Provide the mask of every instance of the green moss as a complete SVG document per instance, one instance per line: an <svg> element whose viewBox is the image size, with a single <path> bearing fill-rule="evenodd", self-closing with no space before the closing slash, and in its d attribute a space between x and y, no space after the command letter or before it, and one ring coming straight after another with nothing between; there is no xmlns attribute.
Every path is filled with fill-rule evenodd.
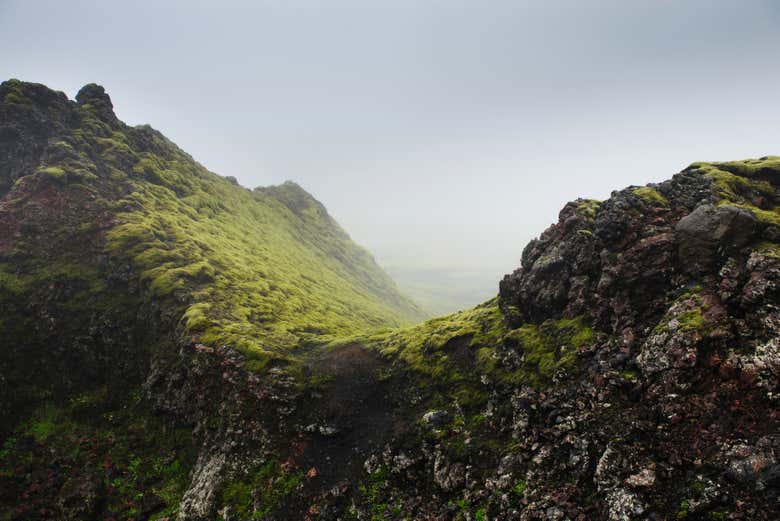
<svg viewBox="0 0 780 521"><path fill-rule="evenodd" d="M466 345L466 349L475 353L480 346L499 346L505 332L502 314L497 305L497 299L493 299L472 309L433 319L416 326L392 330L385 330L371 335L341 339L339 343L360 341L379 350L385 356L399 359L418 371L437 378L446 384L461 378L453 363L453 359L457 355L446 347L459 339Z"/></svg>
<svg viewBox="0 0 780 521"><path fill-rule="evenodd" d="M627 380L634 381L638 379L640 375L638 371L631 369L627 370L623 370L620 374L621 377Z"/></svg>
<svg viewBox="0 0 780 521"><path fill-rule="evenodd" d="M745 178L752 179L756 179L760 174L765 173L773 174L780 171L780 156L768 156L760 158L725 162L711 163L698 163L698 165L708 166Z"/></svg>
<svg viewBox="0 0 780 521"><path fill-rule="evenodd" d="M679 509L676 515L676 519L685 519L689 516L690 504L687 500L683 500L680 504Z"/></svg>
<svg viewBox="0 0 780 521"><path fill-rule="evenodd" d="M151 183L138 183L123 205L132 209L119 216L125 222L108 233L108 251L119 256L129 258L154 296L180 308L184 332L199 333L203 342L236 347L244 351L284 359L294 347L325 335L348 335L385 325L401 325L419 316L420 311L400 294L364 251L355 245L326 214L292 209L266 191L249 192L208 172L191 162L143 156L137 161L133 171Z"/></svg>
<svg viewBox="0 0 780 521"><path fill-rule="evenodd" d="M749 210L761 221L773 225L780 225L780 201L776 201L775 190L769 180L780 178L780 157L763 157L765 158L721 163L695 163L688 168L703 172L706 177L712 179L715 194L719 197L718 205L728 205L735 206ZM763 201L759 207L756 201Z"/></svg>
<svg viewBox="0 0 780 521"><path fill-rule="evenodd" d="M701 309L697 308L683 312L677 318L680 330L684 331L693 330L702 330L706 324Z"/></svg>
<svg viewBox="0 0 780 521"><path fill-rule="evenodd" d="M706 333L709 327L704 317L707 308L700 294L703 287L696 285L689 288L675 300L675 304L683 303L684 306L683 311L675 316L665 316L654 329L654 333L667 331L673 319L677 322L676 328L681 331L698 331Z"/></svg>
<svg viewBox="0 0 780 521"><path fill-rule="evenodd" d="M385 465L381 465L378 469L368 475L367 482L358 487L364 501L370 510L371 516L371 521L382 521L387 518L387 514L392 510L392 507L382 500L383 495L388 486L389 470Z"/></svg>
<svg viewBox="0 0 780 521"><path fill-rule="evenodd" d="M47 404L34 415L26 428L26 433L34 437L38 443L43 443L58 430L58 422L60 414L60 410L52 405Z"/></svg>
<svg viewBox="0 0 780 521"><path fill-rule="evenodd" d="M517 497L520 498L524 497L527 486L525 482L523 481L518 481L512 489L513 494Z"/></svg>
<svg viewBox="0 0 780 521"><path fill-rule="evenodd" d="M657 190L649 186L645 186L643 187L635 188L633 191L634 194L647 204L651 206L668 206L669 203L665 197Z"/></svg>
<svg viewBox="0 0 780 521"><path fill-rule="evenodd" d="M8 264L0 263L0 293L5 292L15 296L21 295L25 290L27 286L23 278L18 273L14 273L13 267Z"/></svg>
<svg viewBox="0 0 780 521"><path fill-rule="evenodd" d="M550 378L558 369L570 369L575 364L578 349L593 341L594 334L591 328L585 326L582 317L572 319L548 320L540 325L528 324L507 333L506 339L517 343L524 355L524 364L535 374L545 378Z"/></svg>
<svg viewBox="0 0 780 521"><path fill-rule="evenodd" d="M61 182L65 182L67 179L67 174L62 168L54 166L45 167L39 168L36 172L37 175L56 181Z"/></svg>
<svg viewBox="0 0 780 521"><path fill-rule="evenodd" d="M253 367L264 367L270 359L291 361L298 346L387 327L398 327L419 321L426 315L402 294L366 251L355 244L317 201L294 183L249 191L208 171L151 128L108 127L87 104L75 108L79 125L53 142L47 150L47 162L35 174L62 182L75 204L87 197L90 206L104 211L99 216L86 214L83 222L68 224L73 235L89 236L90 243L99 243L108 223L115 224L106 233L105 253L112 264L129 266L142 285L144 299L167 312L179 338L198 337L201 342L217 345L230 345L253 357ZM49 267L39 266L26 270L0 266L0 294L17 295L42 286L48 276L43 269L55 270L77 252L58 251L45 256L26 247L25 256L48 259Z"/></svg>
<svg viewBox="0 0 780 521"><path fill-rule="evenodd" d="M763 209L751 204L737 203L730 201L721 201L718 206L733 206L750 211L759 221L771 225L780 226L780 206L776 206L769 209Z"/></svg>
<svg viewBox="0 0 780 521"><path fill-rule="evenodd" d="M351 337L340 340L337 344L360 342L379 351L384 355L401 361L438 384L446 387L448 396L456 398L461 405L470 404L474 406L485 401L486 396L477 383L480 374L488 375L492 379L512 385L524 383L539 385L561 369L571 370L575 367L578 350L594 340L594 331L586 326L582 317L547 321L541 325L529 324L508 331L496 299L494 299L472 309L435 319L414 327L380 332L374 335ZM522 352L522 366L511 370L501 366L499 354L505 344L515 345Z"/></svg>
<svg viewBox="0 0 780 521"><path fill-rule="evenodd" d="M584 215L591 220L595 219L596 213L601 203L597 200L593 199L579 199L576 201L578 210Z"/></svg>
<svg viewBox="0 0 780 521"><path fill-rule="evenodd" d="M4 103L8 104L17 105L30 105L30 101L15 92L10 92L6 94L4 99Z"/></svg>
<svg viewBox="0 0 780 521"><path fill-rule="evenodd" d="M23 83L18 80L13 79L3 82L3 86L8 90L2 100L3 104L9 107L12 107L18 110L20 109L28 111L33 109L33 104L31 99L26 95Z"/></svg>

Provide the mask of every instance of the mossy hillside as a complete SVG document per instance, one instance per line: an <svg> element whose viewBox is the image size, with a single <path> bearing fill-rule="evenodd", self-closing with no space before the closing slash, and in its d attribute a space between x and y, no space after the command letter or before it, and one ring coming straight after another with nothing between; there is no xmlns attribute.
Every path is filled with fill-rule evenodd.
<svg viewBox="0 0 780 521"><path fill-rule="evenodd" d="M455 396L464 404L480 402L480 379L482 374L495 382L513 386L523 384L541 386L550 380L558 370L572 370L576 365L578 350L594 341L595 333L581 317L546 321L541 324L527 323L516 329L509 328L498 306L497 299L493 299L472 309L433 319L416 326L380 332L366 336L349 338L349 342L359 341L389 358L397 361L410 368L425 380L443 388L449 396ZM505 361L507 353L516 353L517 363Z"/></svg>
<svg viewBox="0 0 780 521"><path fill-rule="evenodd" d="M326 212L296 211L275 190L248 191L210 173L174 148L171 160L142 153L132 170L146 182L133 182L134 190L123 202L130 208L117 216L124 222L109 232L108 251L131 260L154 297L182 303L182 326L185 334L198 334L205 343L234 346L256 356L282 356L303 341L325 334L346 334L368 328L407 323L421 316L416 307L398 293L390 279L379 269L368 254L353 243ZM284 185L284 193L298 192L300 197L312 198L292 183Z"/></svg>
<svg viewBox="0 0 780 521"><path fill-rule="evenodd" d="M21 98L38 119L50 121L56 135L49 139L29 174L10 173L13 183L7 200L22 208L41 192L54 193L57 199L92 207L96 211L79 213L58 249L19 240L12 257L0 258L0 291L10 295L50 286L60 266L76 264L89 273L98 262L84 256L75 235L102 246L110 265L128 265L144 289L147 301L160 308L182 338L198 337L204 343L235 346L261 361L287 357L295 347L325 335L350 334L377 327L407 324L422 318L422 312L399 292L366 251L354 244L320 204L294 183L250 191L205 169L159 133L148 127L129 128L105 113L105 100L83 100L78 105L54 94L67 116L60 115L35 93L44 87L13 81L2 85L16 104ZM46 268L24 266L23 260L46 257ZM2 112L17 111L7 104L0 106ZM100 273L91 282L100 282Z"/></svg>
<svg viewBox="0 0 780 521"><path fill-rule="evenodd" d="M367 343L376 347L383 355L400 359L411 367L429 374L434 377L440 376L439 371L444 370L441 365L436 364L436 358L444 362L449 359L445 348L450 341L460 338L467 338L469 346L499 346L506 330L496 299L492 299L474 308L429 320L419 325L395 330L381 331L366 338Z"/></svg>
<svg viewBox="0 0 780 521"><path fill-rule="evenodd" d="M108 233L108 249L112 254L130 259L154 298L161 299L181 308L183 334L197 334L202 342L215 345L231 345L258 357L284 357L294 347L323 335L351 334L364 329L408 323L420 315L416 307L398 294L391 282L364 251L352 244L338 226L296 214L272 195L262 191L250 192L202 172L191 191L179 194L170 188L153 183L139 183L125 201L132 210L118 214L124 222ZM182 171L180 165L167 171Z"/></svg>

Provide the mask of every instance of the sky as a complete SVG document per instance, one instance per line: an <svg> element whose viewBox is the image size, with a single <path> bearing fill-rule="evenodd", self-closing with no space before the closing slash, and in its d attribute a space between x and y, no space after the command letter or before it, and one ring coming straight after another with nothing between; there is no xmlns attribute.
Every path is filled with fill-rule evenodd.
<svg viewBox="0 0 780 521"><path fill-rule="evenodd" d="M0 78L41 82L72 97L87 82L101 83L111 96L118 116L129 124L152 124L211 170L254 188L294 179L322 202L351 236L401 279L405 273L476 273L486 281L485 296L495 294L499 277L517 266L524 245L556 220L562 204L578 197L606 199L612 190L664 180L694 161L739 159L780 153L780 2L773 0L617 0L613 1L429 0L107 1L0 0Z"/></svg>

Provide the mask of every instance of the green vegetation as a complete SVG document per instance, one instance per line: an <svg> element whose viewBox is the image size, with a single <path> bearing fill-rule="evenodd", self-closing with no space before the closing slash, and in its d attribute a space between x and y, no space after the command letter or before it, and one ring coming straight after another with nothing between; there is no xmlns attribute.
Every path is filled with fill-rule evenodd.
<svg viewBox="0 0 780 521"><path fill-rule="evenodd" d="M706 332L708 327L704 314L708 309L700 294L702 287L697 285L689 288L675 300L675 304L684 306L681 312L675 315L667 315L655 326L655 332L666 331L673 320L676 321L676 328L680 331L695 331Z"/></svg>
<svg viewBox="0 0 780 521"><path fill-rule="evenodd" d="M384 464L376 470L368 475L367 483L360 485L359 490L371 513L371 521L381 521L388 519L388 515L392 515L396 516L400 514L400 507L391 505L382 500L387 491L389 484L389 470Z"/></svg>
<svg viewBox="0 0 780 521"><path fill-rule="evenodd" d="M390 279L376 266L365 251L354 245L317 202L295 185L250 192L212 174L190 160L161 161L143 157L134 168L151 183L135 183L135 190L123 202L133 210L118 215L125 222L108 233L108 250L119 256L130 258L155 299L161 299L182 309L182 333L199 335L202 342L213 345L232 345L257 358L285 358L292 348L323 335L342 335L387 325L400 325L420 317L418 309L399 295Z"/></svg>
<svg viewBox="0 0 780 521"><path fill-rule="evenodd" d="M268 461L246 478L232 481L223 488L222 495L222 502L242 520L265 519L284 505L284 500L300 487L305 474L299 470L286 469L276 461Z"/></svg>
<svg viewBox="0 0 780 521"><path fill-rule="evenodd" d="M558 375L578 372L580 353L598 338L585 317L556 318L511 329L495 298L472 308L411 326L423 313L402 295L365 250L355 245L321 205L294 182L250 191L205 169L160 134L147 127L132 128L102 120L95 105L72 107L74 123L43 144L45 161L19 179L0 179L0 188L9 190L3 207L23 231L0 255L0 331L16 345L0 352L0 372L29 409L12 409L19 423L1 427L0 483L12 497L33 491L28 505L35 506L39 469L51 471L55 498L70 476L101 486L102 513L120 519L138 519L144 497L153 493L161 502L151 519L175 516L195 458L196 442L191 433L153 414L141 398L139 374L148 370L148 351L191 342L235 347L248 356L244 369L260 372L274 363L296 363L314 347L335 348L354 343L376 350L391 363L365 369L381 386L412 383L415 402L392 421L408 421L409 434L431 442L449 460L471 466L475 475L512 446L507 421L510 404L493 397L509 395L521 385L547 387ZM311 484L292 459L282 463L291 441L281 431L278 456L259 464L229 467L216 502L228 507L229 519L268 519L299 499ZM771 184L780 170L780 157L750 161L693 165L711 179L718 203L747 208L766 224L780 225L780 203ZM398 517L403 509L393 487L397 479L383 465L349 496L368 507L372 521ZM673 319L681 331L706 331L709 325L700 287L692 287L677 299L674 316L665 317L657 327L666 328ZM68 382L62 393L45 380L62 366L53 360L63 351L74 361L96 359L83 381ZM350 378L351 372L321 373L303 364L285 368L301 391L327 390L327 378ZM451 493L457 517L487 521L489 502L479 496ZM588 241L601 203L594 200L577 200L579 236ZM648 186L632 190L639 199L652 206L670 205L658 189ZM2 103L34 108L21 87L12 81ZM528 484L520 479L506 492L514 505L525 503ZM442 421L421 421L421 410L447 409ZM766 255L780 258L777 244L764 242L752 246ZM641 375L629 361L619 376L634 383ZM203 423L214 430L229 415L222 409ZM46 219L28 218L24 210L31 200ZM681 502L677 518L689 516L690 504ZM16 373L19 359L32 362ZM122 377L108 384L112 369ZM53 349L51 338L65 340ZM603 414L620 415L620 407ZM608 253L616 264L619 252ZM107 382L91 381L96 374Z"/></svg>
<svg viewBox="0 0 780 521"><path fill-rule="evenodd" d="M640 376L640 372L638 370L632 369L626 369L628 370L621 371L620 374L621 377L627 380L634 381L638 380Z"/></svg>
<svg viewBox="0 0 780 521"><path fill-rule="evenodd" d="M89 102L73 108L82 125L66 132L46 148L47 163L35 172L36 183L49 182L70 199L93 210L93 214L76 213L71 228L70 245L80 236L94 244L102 232L89 227L99 220L115 223L105 233L105 250L113 263L127 263L142 284L147 300L163 308L181 338L199 337L199 341L213 346L230 345L248 353L255 368L262 368L271 359L290 359L299 346L337 335L349 335L382 327L402 326L423 318L423 312L401 294L368 253L354 243L314 198L293 183L250 191L205 169L163 136L148 127L110 126ZM50 254L45 264L25 266L24 259L44 258L40 251L50 246L18 243L14 261L0 259L0 293L16 295L47 287L65 272L81 279L89 278L87 292L95 294L104 276L95 272L94 259L85 259L81 250L63 248ZM29 179L16 182L9 197L22 202L31 188ZM23 92L22 83L10 93Z"/></svg>
<svg viewBox="0 0 780 521"><path fill-rule="evenodd" d="M66 404L47 402L20 424L0 449L0 481L10 494L25 492L27 498L18 515L26 509L34 509L38 501L46 501L46 491L52 480L57 480L55 490L71 479L95 484L106 491L107 503L101 507L119 519L133 519L145 494L152 494L160 498L160 506L154 513L151 520L174 515L188 482L188 474L195 457L194 447L188 430L171 428L153 415L139 401L140 393L130 392L131 400L112 404L103 388L73 398ZM22 485L13 479L34 471L29 475L26 491L13 488ZM6 512L0 511L0 519L6 519Z"/></svg>
<svg viewBox="0 0 780 521"><path fill-rule="evenodd" d="M417 326L379 332L374 334L343 339L338 343L358 341L378 351L387 358L398 361L411 368L423 379L436 383L431 388L436 387L441 390L441 396L455 397L461 405L477 408L487 397L479 387L475 363L476 350L481 346L491 346L491 351L499 347L505 330L503 316L498 308L496 298L472 309L430 320Z"/></svg>
<svg viewBox="0 0 780 521"><path fill-rule="evenodd" d="M748 210L760 221L767 224L771 224L776 226L780 226L780 206L776 206L770 209L762 209L750 204L735 203L728 201L721 201L719 205L729 205Z"/></svg>
<svg viewBox="0 0 780 521"><path fill-rule="evenodd" d="M57 167L44 167L37 170L35 173L41 176L44 176L56 181L64 181L67 177L64 169Z"/></svg>
<svg viewBox="0 0 780 521"><path fill-rule="evenodd" d="M537 373L544 377L551 377L558 368L570 368L576 360L577 350L591 342L594 334L590 328L584 325L581 318L573 319L547 320L542 325L527 324L508 333L506 339L517 342L523 352L525 364L535 367Z"/></svg>
<svg viewBox="0 0 780 521"><path fill-rule="evenodd" d="M60 410L48 404L37 412L30 421L23 433L34 437L38 443L45 443L49 437L56 433L57 429L62 423L59 418Z"/></svg>
<svg viewBox="0 0 780 521"><path fill-rule="evenodd" d="M684 312L677 317L679 324L679 329L682 331L697 330L703 330L705 323L701 308L696 308Z"/></svg>
<svg viewBox="0 0 780 521"><path fill-rule="evenodd" d="M632 192L647 204L651 206L668 206L669 204L665 197L657 190L649 186L642 187L636 188Z"/></svg>
<svg viewBox="0 0 780 521"><path fill-rule="evenodd" d="M437 376L441 366L432 366L430 357L436 356L444 362L449 354L443 349L450 341L460 338L467 338L469 346L486 345L496 346L500 343L504 330L503 317L497 305L497 299L493 299L472 309L433 319L416 326L393 330L381 331L371 336L362 339L370 345L376 345L385 356L397 356L411 366L421 371L430 372L432 376Z"/></svg>
<svg viewBox="0 0 780 521"><path fill-rule="evenodd" d="M418 372L447 387L453 395L478 400L479 392L473 387L477 372L512 385L527 383L538 385L551 377L560 369L574 368L579 349L594 340L594 333L581 317L546 321L540 325L528 324L513 330L507 329L503 316L497 304L496 298L471 309L431 320L417 326L381 332L367 336L350 337L339 341L338 344L359 341L378 350L385 356L399 360ZM515 346L523 357L519 367L509 368L500 362L498 356L504 346Z"/></svg>
<svg viewBox="0 0 780 521"><path fill-rule="evenodd" d="M716 193L721 200L717 204L736 206L751 211L759 221L769 224L780 226L780 202L775 199L775 191L770 180L777 180L780 175L780 157L769 156L758 159L717 163L695 163L688 168L704 172L705 176L712 179Z"/></svg>
<svg viewBox="0 0 780 521"><path fill-rule="evenodd" d="M481 507L474 511L472 510L473 506L469 501L464 498L460 498L448 503L452 506L457 507L458 511L455 517L456 520L460 520L472 518L472 511L473 513L473 519L483 521L487 521L487 510Z"/></svg>
<svg viewBox="0 0 780 521"><path fill-rule="evenodd" d="M595 219L596 213L601 203L597 200L593 199L579 199L576 201L578 210L591 220Z"/></svg>
<svg viewBox="0 0 780 521"><path fill-rule="evenodd" d="M676 515L677 520L678 519L685 519L688 517L689 513L690 505L688 501L687 500L683 500L680 504L679 509Z"/></svg>
<svg viewBox="0 0 780 521"><path fill-rule="evenodd" d="M16 79L12 79L5 82L8 87L8 91L2 100L4 104L17 108L29 108L32 106L31 102L24 92L24 86L22 82Z"/></svg>

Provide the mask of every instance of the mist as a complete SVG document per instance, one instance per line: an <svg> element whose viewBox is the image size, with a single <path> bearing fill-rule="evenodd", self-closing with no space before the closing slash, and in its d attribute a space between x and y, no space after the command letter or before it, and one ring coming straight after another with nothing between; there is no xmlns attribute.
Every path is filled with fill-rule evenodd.
<svg viewBox="0 0 780 521"><path fill-rule="evenodd" d="M458 1L326 2L304 1L224 2L4 1L0 1L0 77L40 82L73 96L84 83L97 82L111 95L118 116L129 124L150 123L215 173L234 176L247 188L294 180L318 198L357 242L368 248L406 291L435 313L464 308L495 295L499 277L517 267L524 244L553 222L564 202L580 197L604 199L615 189L666 179L692 162L765 156L780 151L780 4L772 1L602 1L580 2Z"/></svg>

